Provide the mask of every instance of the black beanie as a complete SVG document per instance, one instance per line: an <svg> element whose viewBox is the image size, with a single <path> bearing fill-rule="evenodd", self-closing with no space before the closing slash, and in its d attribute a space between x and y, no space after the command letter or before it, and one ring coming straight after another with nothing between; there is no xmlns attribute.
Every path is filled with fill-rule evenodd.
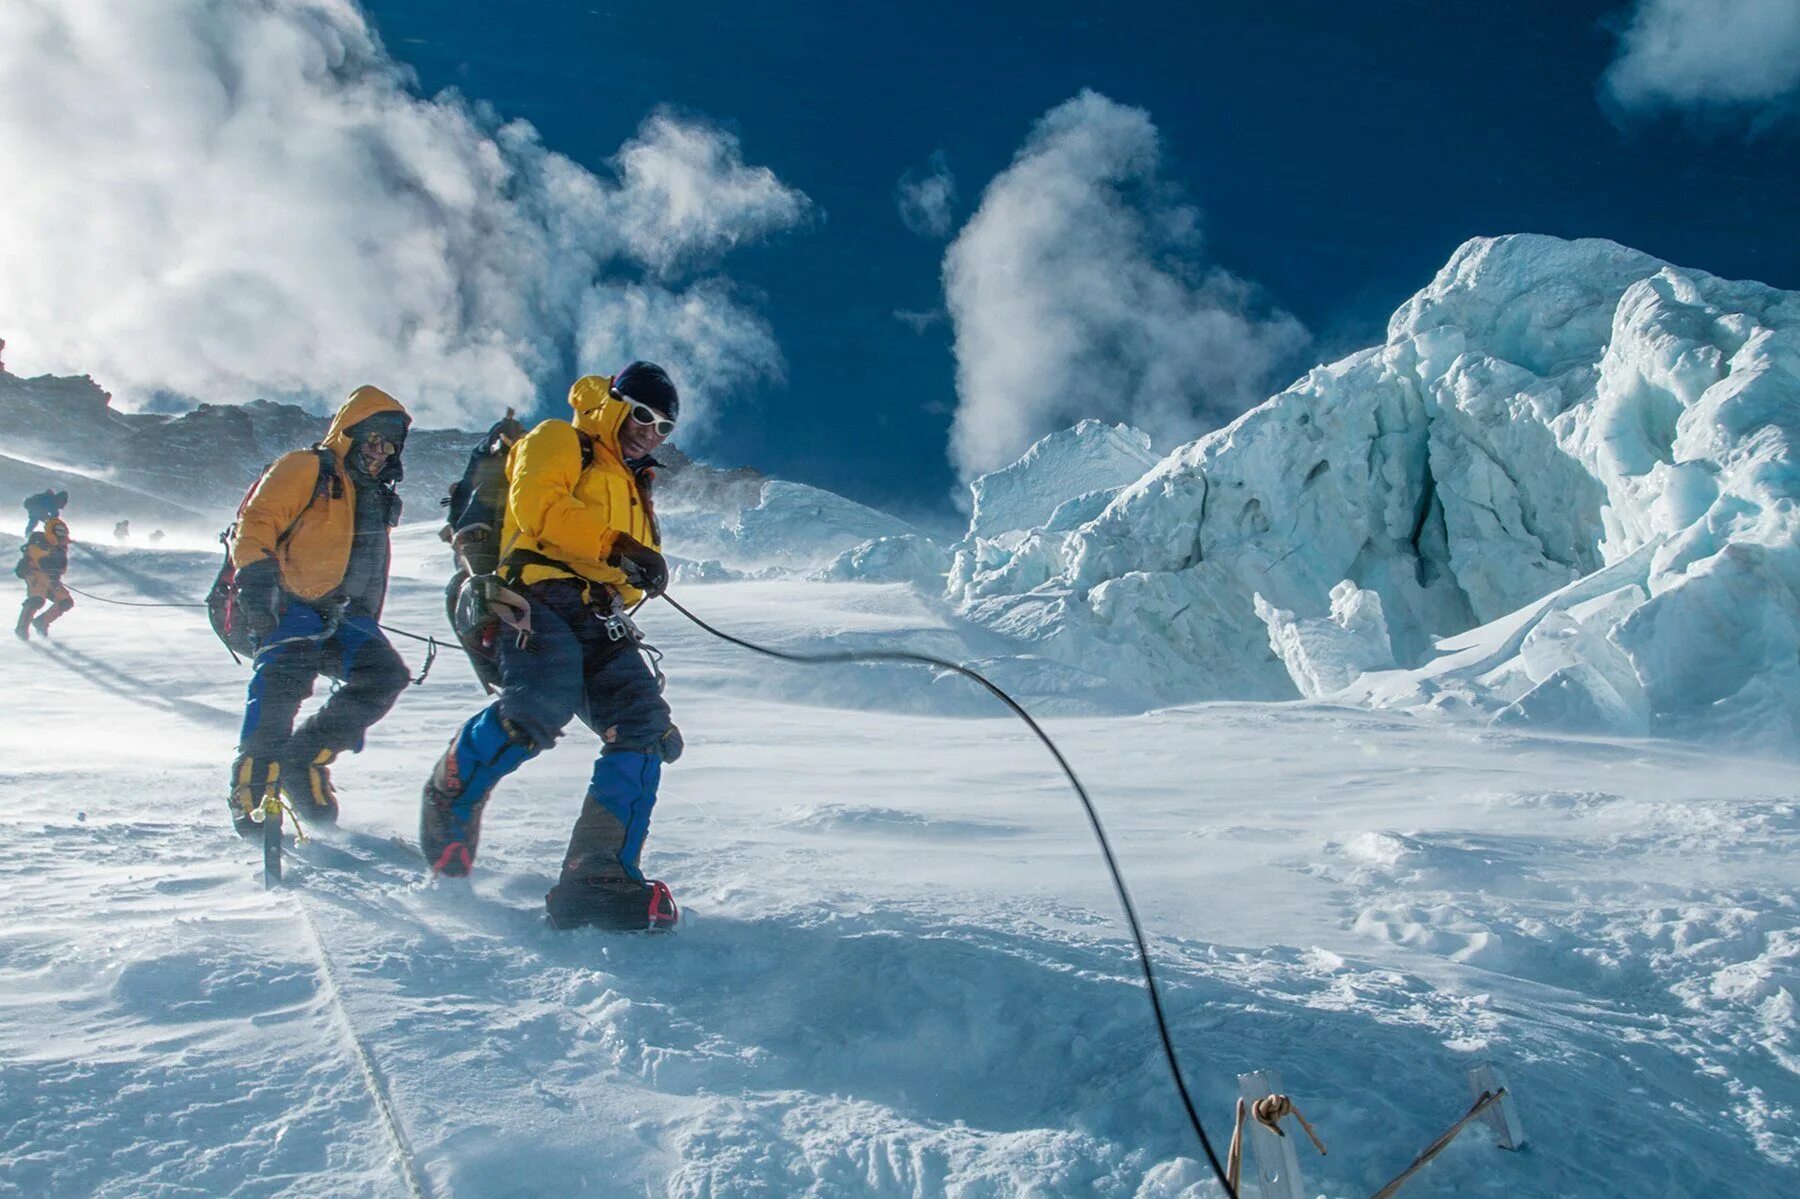
<svg viewBox="0 0 1800 1199"><path fill-rule="evenodd" d="M679 414L679 396L675 386L664 369L656 364L642 361L634 361L624 368L613 380L613 388L621 394L658 411L671 420L677 419Z"/></svg>

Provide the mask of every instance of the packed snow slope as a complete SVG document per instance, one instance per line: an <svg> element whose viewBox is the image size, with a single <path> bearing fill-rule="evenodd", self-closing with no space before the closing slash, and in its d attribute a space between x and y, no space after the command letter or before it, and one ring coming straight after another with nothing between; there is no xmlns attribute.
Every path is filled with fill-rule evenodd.
<svg viewBox="0 0 1800 1199"><path fill-rule="evenodd" d="M982 505L949 573L949 594L973 620L1154 702L1331 694L1373 704L1481 714L1519 723L1743 743L1791 753L1800 734L1800 295L1672 266L1610 242L1524 235L1471 241L1390 322L1386 343L1318 369L1228 427L1178 449L1119 491L1098 490L1047 519L995 522ZM1034 467L1064 477L1087 462L1104 474L1118 465L1119 432L1091 424L1033 449L1005 481L1007 494L1028 493Z"/></svg>
<svg viewBox="0 0 1800 1199"><path fill-rule="evenodd" d="M430 1195L465 1199L565 1195L1196 1199L1214 1195L1169 1085L1111 889L1077 805L1039 745L972 687L915 670L777 667L702 635L661 604L645 611L691 750L669 770L645 862L685 904L684 929L661 939L547 931L539 914L589 773L591 740L582 730L511 778L489 806L478 873L468 884L427 883L411 848L420 783L445 739L483 697L452 650L338 770L345 819L293 854L288 887L263 891L255 851L229 833L222 791L247 681L192 609L114 607L84 598L47 641L0 648L0 1196L357 1197L406 1194L356 1053L366 1052ZM1274 1067L1332 1151L1301 1156L1310 1195L1367 1196L1465 1109L1464 1066L1491 1059L1510 1075L1530 1144L1510 1155L1466 1134L1406 1193L1447 1196L1789 1195L1800 1159L1799 935L1800 797L1791 767L1658 744L1472 727L1330 706L1219 703L1133 716L1050 720L1049 727L1093 792L1146 921L1177 1042L1203 1114L1224 1144L1238 1070ZM762 581L683 587L680 598L730 631L793 649L899 642L975 658L992 648L906 587ZM176 603L203 593L215 555L91 546L76 552L70 583L123 601ZM439 630L442 551L429 524L400 532L389 622L406 630Z"/></svg>

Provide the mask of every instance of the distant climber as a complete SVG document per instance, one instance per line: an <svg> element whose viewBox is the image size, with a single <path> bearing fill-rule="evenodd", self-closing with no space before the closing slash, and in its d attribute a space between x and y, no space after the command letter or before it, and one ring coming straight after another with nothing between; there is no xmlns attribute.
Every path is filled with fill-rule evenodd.
<svg viewBox="0 0 1800 1199"><path fill-rule="evenodd" d="M410 420L401 404L374 386L355 390L330 423L326 438L315 447L286 454L269 467L246 500L228 547L235 570L235 602L257 648L236 759L231 769L229 805L235 828L247 835L257 830L252 818L270 787L280 787L301 819L335 823L339 807L328 766L341 753L361 750L367 730L387 712L409 680L408 670L377 624L385 599L390 562L390 529L399 521L402 454ZM320 673L340 683L323 706L296 729L294 719Z"/></svg>
<svg viewBox="0 0 1800 1199"><path fill-rule="evenodd" d="M588 925L620 930L673 927L679 916L667 886L643 876L639 863L664 763L678 759L683 743L626 613L633 604L666 588L668 575L651 498L655 450L674 429L678 412L678 391L661 367L636 361L615 377L585 376L571 387L572 421L545 420L510 449L500 489L501 551L494 574L476 572L464 587L482 586L477 597L499 595L517 603L495 641L499 698L458 730L422 789L421 844L429 867L439 875L466 876L473 866L484 807L496 783L556 741L572 717L579 717L600 740L600 750L556 883L545 898L551 924L563 928Z"/></svg>
<svg viewBox="0 0 1800 1199"><path fill-rule="evenodd" d="M165 533L161 528L153 530L147 540L152 545L160 545L166 537Z"/></svg>
<svg viewBox="0 0 1800 1199"><path fill-rule="evenodd" d="M122 519L115 524L113 532L115 540L120 543L128 543L130 538L130 528L128 519Z"/></svg>
<svg viewBox="0 0 1800 1199"><path fill-rule="evenodd" d="M74 600L61 580L68 566L68 549L71 539L67 524L54 512L44 519L44 529L29 533L14 572L25 582L27 591L15 629L16 636L23 640L29 640L29 630L34 629L41 636L47 636L49 626L74 606ZM38 614L45 604L50 604L48 610Z"/></svg>
<svg viewBox="0 0 1800 1199"><path fill-rule="evenodd" d="M23 502L28 518L24 533L28 538L37 525L59 515L69 502L69 493L65 491L47 490L28 497Z"/></svg>

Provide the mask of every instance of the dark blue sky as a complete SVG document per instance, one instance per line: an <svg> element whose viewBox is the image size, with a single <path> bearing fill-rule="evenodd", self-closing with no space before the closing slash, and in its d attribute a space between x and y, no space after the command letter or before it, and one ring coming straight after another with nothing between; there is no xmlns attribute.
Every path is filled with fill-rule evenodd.
<svg viewBox="0 0 1800 1199"><path fill-rule="evenodd" d="M895 209L895 182L941 149L957 177L959 225L1041 115L1085 87L1147 110L1165 138L1165 174L1202 210L1212 258L1297 315L1317 338L1309 362L1378 340L1386 317L1469 236L1524 231L1611 238L1686 266L1800 288L1800 143L1793 126L1752 139L1725 126L1703 131L1674 118L1621 123L1602 108L1598 89L1627 0L1514 0L1506 5L1397 0L1236 0L1180 4L971 3L625 2L618 0L364 0L391 52L414 67L426 93L450 86L537 126L547 145L599 171L650 110L665 103L723 124L741 137L746 162L767 166L823 208L825 219L730 257L727 273L757 291L788 361L788 384L727 409L703 456L817 484L897 511L946 513L953 476L944 454L955 380L948 322L917 333L892 314L940 307L943 243L909 233Z"/></svg>

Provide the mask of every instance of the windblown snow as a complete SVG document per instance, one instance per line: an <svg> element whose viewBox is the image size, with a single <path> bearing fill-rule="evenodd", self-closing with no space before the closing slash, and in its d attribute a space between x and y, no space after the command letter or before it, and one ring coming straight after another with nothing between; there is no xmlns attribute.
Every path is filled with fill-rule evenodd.
<svg viewBox="0 0 1800 1199"><path fill-rule="evenodd" d="M1800 295L1678 268L1609 242L1523 235L1470 241L1390 322L1386 343L1318 369L1229 426L1176 450L1121 490L1090 496L1091 510L1037 520L1028 531L997 532L980 508L948 574L949 595L969 618L1065 665L1095 674L1152 702L1318 696L1538 725L1735 742L1787 753L1800 743ZM1038 444L1018 465L974 484L976 493L1032 494L1034 472L1061 479L1082 459L1117 468L1119 431L1086 425Z"/></svg>
<svg viewBox="0 0 1800 1199"><path fill-rule="evenodd" d="M116 607L84 597L51 638L0 655L0 1196L360 1197L409 1193L357 1054L366 1054L427 1194L441 1199L623 1194L686 1198L1206 1199L1216 1195L1168 1079L1118 909L1079 808L1042 748L973 686L912 670L773 667L704 635L658 604L643 614L691 749L667 772L645 865L677 890L686 927L666 939L547 930L540 914L592 764L578 734L512 777L489 805L477 875L467 884L429 883L412 848L420 784L443 740L484 698L453 650L336 769L344 822L291 852L288 886L264 892L256 852L230 832L222 796L246 681L193 610ZM1489 1060L1506 1070L1530 1142L1512 1154L1468 1132L1410 1189L1457 1196L1788 1195L1800 1153L1795 912L1800 800L1789 765L1715 758L1663 743L1568 739L1339 708L1220 703L1141 715L1051 719L1049 729L1092 790L1148 929L1174 1037L1203 1118L1223 1145L1241 1070L1274 1069L1332 1152L1301 1152L1308 1195L1367 1196L1463 1112L1467 1066ZM992 647L910 588L782 580L679 586L680 599L726 630L795 651L910 644L973 660ZM90 545L77 550L72 582L122 601L181 602L205 589L216 555ZM430 524L401 530L388 621L405 630L438 629L444 556Z"/></svg>
<svg viewBox="0 0 1800 1199"><path fill-rule="evenodd" d="M1405 1192L1448 1196L1789 1196L1800 1160L1800 797L1792 766L1800 699L1795 429L1800 417L1800 296L1676 268L1607 242L1515 237L1471 242L1393 320L1385 343L1314 372L1228 427L1159 458L1135 429L1084 421L976 484L969 535L947 547L897 519L814 488L686 463L657 495L681 600L727 632L788 651L904 648L974 665L1027 701L1091 791L1147 929L1174 1040L1201 1115L1223 1147L1241 1071L1273 1069L1332 1152L1299 1145L1306 1195L1370 1195L1467 1109L1470 1065L1504 1069L1529 1141L1513 1154L1468 1131ZM681 1199L1209 1199L1217 1195L1166 1073L1120 911L1080 807L1038 742L966 679L908 666L782 666L711 638L661 604L642 611L690 750L667 773L644 863L683 903L684 928L662 939L547 930L540 911L589 776L592 746L579 731L507 780L488 807L475 878L430 882L412 847L422 779L450 732L486 699L452 648L336 770L344 822L291 852L288 886L264 892L255 850L231 834L223 797L247 680L189 606L207 590L219 551L199 538L299 413L275 407L113 420L93 383L3 377L12 392L70 399L108 424L105 443L0 429L0 478L69 489L78 606L43 638L0 655L0 1196L326 1197L406 1194L409 1168L436 1199L629 1194ZM396 537L389 624L441 635L445 551L416 502ZM422 460L420 495L457 468L467 438L445 432ZM165 542L111 542L110 521L169 522Z"/></svg>

